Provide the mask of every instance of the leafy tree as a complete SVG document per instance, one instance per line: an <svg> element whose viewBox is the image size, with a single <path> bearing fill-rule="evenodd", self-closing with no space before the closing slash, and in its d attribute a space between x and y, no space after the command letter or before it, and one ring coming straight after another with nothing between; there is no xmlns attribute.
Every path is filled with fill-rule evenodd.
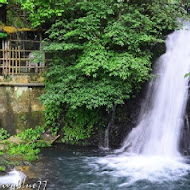
<svg viewBox="0 0 190 190"><path fill-rule="evenodd" d="M0 7L1 5L2 4L7 4L8 3L7 0L0 0Z"/></svg>
<svg viewBox="0 0 190 190"><path fill-rule="evenodd" d="M187 13L177 4L161 4L157 1L153 0L148 3L142 1L128 0L130 1L118 0L98 1L76 0L54 1L46 0L45 2L37 1L25 1L28 3L23 3L23 7L31 11L30 18L34 26L46 26L47 30L47 37L44 43L44 49L52 55L52 61L49 65L46 75L46 92L42 99L46 108L46 115L47 125L52 126L52 131L56 132L63 127L64 136L64 141L78 142L78 140L89 138L92 134L104 112L109 112L114 105L124 104L125 100L132 98L135 93L139 91L143 83L151 78L151 61L153 57L152 47L156 44L164 42L163 37L178 27L177 19Z"/></svg>

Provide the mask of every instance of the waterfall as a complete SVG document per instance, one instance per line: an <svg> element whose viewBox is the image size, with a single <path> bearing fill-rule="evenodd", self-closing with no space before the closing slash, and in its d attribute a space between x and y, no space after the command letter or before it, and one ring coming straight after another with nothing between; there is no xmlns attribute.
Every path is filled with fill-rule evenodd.
<svg viewBox="0 0 190 190"><path fill-rule="evenodd" d="M103 150L104 149L105 150L109 150L110 146L109 148L109 142L110 138L109 135L111 126L114 124L115 119L115 115L116 105L114 105L112 109L111 118L105 131L104 144Z"/></svg>
<svg viewBox="0 0 190 190"><path fill-rule="evenodd" d="M13 189L19 189L20 185L24 184L26 177L27 176L23 173L15 170L11 171L6 175L2 176L0 176L0 189L4 187L4 189L8 189L6 188Z"/></svg>
<svg viewBox="0 0 190 190"><path fill-rule="evenodd" d="M139 123L136 128L134 128L124 141L122 148L117 151L121 152L127 150L128 152L146 155L178 156L180 155L179 150L179 139L182 126L183 128L184 114L185 110L188 96L188 77L184 77L187 72L188 74L190 67L190 31L185 29L176 31L167 37L166 44L166 53L160 57L156 64L155 73L155 79L151 82L145 102L141 109L141 113L139 119Z"/></svg>
<svg viewBox="0 0 190 190"><path fill-rule="evenodd" d="M110 122L109 122L107 127L105 131L104 145L103 149L108 150L109 150L109 136L110 126Z"/></svg>
<svg viewBox="0 0 190 190"><path fill-rule="evenodd" d="M122 147L110 155L92 160L92 163L96 163L98 167L103 168L102 174L106 171L110 175L121 178L122 176L126 179L121 185L120 187L127 186L143 180L153 182L151 183L160 182L177 181L190 173L190 166L187 162L187 159L180 154L179 148L181 131L185 122L185 113L188 96L188 86L189 78L184 76L190 71L190 31L185 23L184 28L174 32L167 37L166 44L166 53L161 56L155 64L154 73L155 71L155 77L150 83L146 98L141 107L140 113L137 126L131 131L124 141Z"/></svg>

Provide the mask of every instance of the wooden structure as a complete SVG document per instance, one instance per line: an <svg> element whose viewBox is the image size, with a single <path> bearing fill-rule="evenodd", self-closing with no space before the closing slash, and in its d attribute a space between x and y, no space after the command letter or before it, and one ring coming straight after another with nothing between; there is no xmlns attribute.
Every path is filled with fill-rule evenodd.
<svg viewBox="0 0 190 190"><path fill-rule="evenodd" d="M14 27L10 27L4 26L3 29L8 35L8 37L3 39L0 39L0 75L6 76L9 75L16 75L24 73L26 74L29 73L42 73L44 70L46 65L45 62L45 54L42 50L42 37L41 32L30 29L25 28L21 29L18 29Z"/></svg>

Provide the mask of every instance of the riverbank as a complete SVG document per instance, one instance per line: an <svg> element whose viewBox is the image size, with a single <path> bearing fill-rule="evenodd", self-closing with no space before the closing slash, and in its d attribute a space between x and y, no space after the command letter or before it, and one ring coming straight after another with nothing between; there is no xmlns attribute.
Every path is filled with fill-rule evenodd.
<svg viewBox="0 0 190 190"><path fill-rule="evenodd" d="M17 166L23 167L26 166L30 166L30 163L38 159L39 159L39 155L41 147L48 147L52 145L59 137L60 136L55 136L47 132L44 126L39 126L41 127L37 127L34 129L30 128L16 135L12 136L5 130L4 129L0 131L0 155L1 153L0 170L2 172L7 172L16 167Z"/></svg>

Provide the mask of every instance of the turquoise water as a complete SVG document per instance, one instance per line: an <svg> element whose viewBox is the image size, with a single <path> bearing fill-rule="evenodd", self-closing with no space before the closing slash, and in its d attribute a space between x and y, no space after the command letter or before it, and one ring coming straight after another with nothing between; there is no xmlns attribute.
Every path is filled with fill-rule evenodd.
<svg viewBox="0 0 190 190"><path fill-rule="evenodd" d="M133 183L126 183L131 180L131 176L119 175L114 175L114 169L109 168L95 162L100 158L103 158L109 155L114 153L110 152L105 152L100 150L94 149L75 147L58 147L56 148L49 148L42 150L41 159L33 168L35 172L36 172L43 177L39 180L47 180L48 182L47 190L127 190L180 190L190 190L190 173L188 172L182 175L178 173L179 176L170 176L172 180L162 179L162 175L159 179L149 181L149 178L142 180L138 180ZM170 175L176 175L175 173L173 174Z"/></svg>

